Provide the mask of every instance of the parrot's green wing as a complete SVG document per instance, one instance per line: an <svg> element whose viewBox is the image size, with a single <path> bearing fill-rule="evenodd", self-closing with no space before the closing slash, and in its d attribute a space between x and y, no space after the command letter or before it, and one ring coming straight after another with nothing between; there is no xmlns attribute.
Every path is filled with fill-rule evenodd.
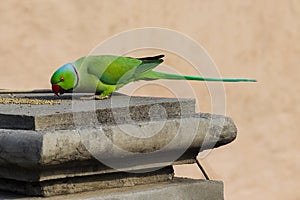
<svg viewBox="0 0 300 200"><path fill-rule="evenodd" d="M137 80L145 73L154 68L163 61L160 56L156 57L142 58L136 58L115 56L105 55L99 56L87 56L80 59L75 62L76 66L80 65L80 68L86 68L88 73L98 77L101 82L111 85L122 84Z"/></svg>

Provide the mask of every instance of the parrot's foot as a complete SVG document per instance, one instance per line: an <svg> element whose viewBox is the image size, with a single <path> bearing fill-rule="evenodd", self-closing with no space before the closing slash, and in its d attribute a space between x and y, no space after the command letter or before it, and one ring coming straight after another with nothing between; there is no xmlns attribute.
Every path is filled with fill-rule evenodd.
<svg viewBox="0 0 300 200"><path fill-rule="evenodd" d="M83 97L79 98L82 100L101 100L108 99L112 96L111 95L105 96L95 95L91 95L93 96Z"/></svg>

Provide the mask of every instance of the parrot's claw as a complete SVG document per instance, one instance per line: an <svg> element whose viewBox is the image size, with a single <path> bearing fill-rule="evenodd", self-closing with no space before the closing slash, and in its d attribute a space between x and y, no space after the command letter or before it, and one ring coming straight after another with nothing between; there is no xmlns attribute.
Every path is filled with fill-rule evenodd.
<svg viewBox="0 0 300 200"><path fill-rule="evenodd" d="M92 95L94 96L82 97L79 99L84 100L100 100L109 99L111 96L112 95L106 96Z"/></svg>

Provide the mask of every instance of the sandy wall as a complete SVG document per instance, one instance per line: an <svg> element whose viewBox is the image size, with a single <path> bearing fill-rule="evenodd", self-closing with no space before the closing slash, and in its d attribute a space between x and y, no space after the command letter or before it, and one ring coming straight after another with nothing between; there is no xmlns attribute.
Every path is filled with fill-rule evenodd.
<svg viewBox="0 0 300 200"><path fill-rule="evenodd" d="M1 0L0 5L0 88L24 89L33 88L48 88L50 75L58 66L87 54L100 42L112 35L128 29L149 26L155 26L173 29L187 34L205 47L217 65L222 76L227 77L255 77L259 82L255 84L226 84L227 114L233 118L238 127L238 137L235 142L212 152L202 160L212 178L224 180L226 199L299 199L300 160L298 142L300 138L298 128L300 109L300 86L299 82L300 66L300 1L296 0L261 0L230 0L226 1L210 0L153 0L103 1L67 0L35 1L31 0L21 1L14 0L8 1ZM192 84L198 92L198 110L205 112L211 111L210 98L204 83ZM200 177L198 169L194 166L177 167L177 174ZM139 94L152 95L171 95L166 91L160 92L161 88L154 87L149 90L141 90ZM167 65L175 66L180 72L182 64L170 55L166 60ZM193 74L193 69L181 71L188 74Z"/></svg>

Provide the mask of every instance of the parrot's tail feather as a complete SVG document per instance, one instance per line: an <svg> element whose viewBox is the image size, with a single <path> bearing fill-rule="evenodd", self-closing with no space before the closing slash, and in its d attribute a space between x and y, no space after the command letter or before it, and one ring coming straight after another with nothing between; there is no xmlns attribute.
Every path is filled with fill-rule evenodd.
<svg viewBox="0 0 300 200"><path fill-rule="evenodd" d="M209 78L197 76L190 76L175 74L171 74L160 72L152 71L146 74L145 75L144 80L155 80L160 79L179 80L188 80L207 81L212 81L229 82L257 82L257 81L253 79L241 78Z"/></svg>

